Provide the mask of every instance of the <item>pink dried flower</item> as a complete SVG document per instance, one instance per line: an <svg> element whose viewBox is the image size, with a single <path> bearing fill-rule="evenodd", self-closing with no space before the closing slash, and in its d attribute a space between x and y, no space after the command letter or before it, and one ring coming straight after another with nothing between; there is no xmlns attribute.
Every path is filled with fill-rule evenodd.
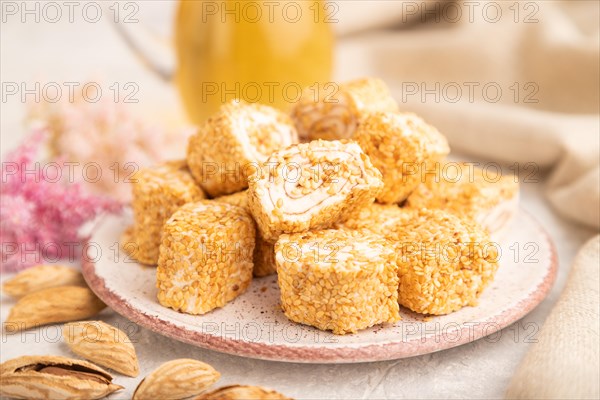
<svg viewBox="0 0 600 400"><path fill-rule="evenodd" d="M77 97L71 102L66 100L55 103L31 104L30 117L43 123L50 132L49 148L54 156L61 157L70 162L76 162L83 166L93 163L98 166L102 173L98 180L89 180L83 183L96 193L108 194L125 202L131 201L131 175L137 170L169 158L168 149L176 150L178 154L186 147L188 133L182 130L168 131L156 123L137 118L123 103L117 103L109 96L103 96L96 104Z"/></svg>
<svg viewBox="0 0 600 400"><path fill-rule="evenodd" d="M44 130L36 130L23 144L9 154L2 163L2 174L0 204L0 220L1 270L16 270L46 261L52 261L81 255L78 248L86 237L80 234L80 227L86 222L92 220L104 212L116 213L121 210L121 204L112 199L87 193L79 182L69 182L66 174L49 176L47 163L37 162L37 154L47 135ZM64 163L53 161L59 172L65 167Z"/></svg>

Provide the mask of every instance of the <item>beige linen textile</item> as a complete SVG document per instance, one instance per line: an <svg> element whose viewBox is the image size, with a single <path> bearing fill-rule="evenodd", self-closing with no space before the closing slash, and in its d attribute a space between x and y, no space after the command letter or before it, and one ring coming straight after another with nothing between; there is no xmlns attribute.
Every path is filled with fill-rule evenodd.
<svg viewBox="0 0 600 400"><path fill-rule="evenodd" d="M599 259L600 236L596 236L583 246L575 260L566 287L538 335L538 342L529 350L510 383L506 398L529 399L597 399L600 395L600 368L599 335L600 321L598 311L600 306L599 297Z"/></svg>
<svg viewBox="0 0 600 400"><path fill-rule="evenodd" d="M523 169L532 161L539 167L538 180L544 176L543 172L551 171L547 181L548 199L562 216L592 227L600 227L600 157L598 108L600 103L599 38L599 6L597 1L555 1L519 2L517 17L513 1L474 1L471 14L464 2L452 3L463 12L460 20L440 3L438 17L431 17L432 4L417 2L387 2L387 14L392 14L389 3L396 3L397 22L392 28L363 30L369 26L366 22L356 23L350 16L345 22L340 18L337 75L343 79L371 75L383 78L390 86L402 109L417 112L447 135L454 151L509 164L518 162ZM375 12L373 17L386 26L390 23ZM501 6L501 18L495 18L491 10ZM339 2L342 8L366 2ZM405 3L421 6L417 13ZM402 10L411 10L411 15L402 15ZM501 96L496 95L495 88L500 88ZM483 9L488 9L488 16L483 15ZM458 97L456 87L463 91Z"/></svg>

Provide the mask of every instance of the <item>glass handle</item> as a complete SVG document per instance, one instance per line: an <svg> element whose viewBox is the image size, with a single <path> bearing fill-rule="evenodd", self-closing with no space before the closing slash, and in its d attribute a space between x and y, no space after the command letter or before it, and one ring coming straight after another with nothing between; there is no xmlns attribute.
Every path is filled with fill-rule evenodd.
<svg viewBox="0 0 600 400"><path fill-rule="evenodd" d="M148 68L165 81L171 81L173 77L175 69L175 56L172 43L152 32L143 24L137 23L133 24L129 23L113 21L112 25L121 38L131 50Z"/></svg>

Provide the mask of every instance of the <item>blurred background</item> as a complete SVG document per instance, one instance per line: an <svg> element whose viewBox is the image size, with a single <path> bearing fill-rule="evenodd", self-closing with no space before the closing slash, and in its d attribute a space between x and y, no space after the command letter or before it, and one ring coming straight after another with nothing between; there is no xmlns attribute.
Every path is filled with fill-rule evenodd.
<svg viewBox="0 0 600 400"><path fill-rule="evenodd" d="M600 226L599 110L600 100L600 2L583 0L515 1L274 1L270 2L202 1L90 1L60 2L3 0L0 42L1 108L1 151L3 156L26 138L36 124L44 124L51 132L48 153L68 160L93 161L109 169L116 161L120 176L128 175L127 162L142 166L183 155L188 135L223 101L238 97L286 108L298 98L299 90L316 82L337 82L368 75L386 81L402 110L416 112L448 137L455 158L498 163L521 176L523 207L539 219L557 244L560 265L557 283L546 301L523 320L541 325L560 294L577 250ZM356 365L309 366L240 359L179 344L140 328L138 339L146 345L141 356L154 365L161 355L197 357L208 361L235 381L239 377L296 394L301 380L305 397L348 397L351 393L366 397L501 397L528 344L504 334L496 343L480 341L439 354L391 362ZM129 185L115 185L110 177L94 185L94 190L127 200ZM34 345L43 353L43 343Z"/></svg>
<svg viewBox="0 0 600 400"><path fill-rule="evenodd" d="M23 121L32 117L59 122L65 115L64 105L74 96L87 112L125 112L134 126L140 118L144 127L122 128L132 137L152 137L140 150L139 141L133 139L120 145L120 151L132 149L128 159L143 165L157 159L157 148L163 158L181 153L191 128L212 113L221 102L237 97L286 108L298 99L300 90L317 82L336 82L364 76L380 77L389 85L402 110L419 113L449 138L453 152L508 164L519 163L519 171L534 162L536 179L549 170L550 203L563 215L587 226L599 227L598 192L587 189L598 181L599 35L598 25L599 3L595 1L390 1L278 1L274 3L224 1L156 1L76 2L71 5L54 2L2 2L2 149L12 149L25 132ZM79 135L73 132L53 150L75 156L82 152L71 145ZM577 207L565 206L575 196L588 198ZM84 121L74 125L72 131L90 129ZM580 213L581 206L592 211Z"/></svg>

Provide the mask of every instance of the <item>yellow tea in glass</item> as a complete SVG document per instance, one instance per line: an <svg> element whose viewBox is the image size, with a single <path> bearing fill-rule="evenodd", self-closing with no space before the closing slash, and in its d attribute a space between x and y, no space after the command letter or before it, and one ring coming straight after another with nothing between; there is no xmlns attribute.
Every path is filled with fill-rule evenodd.
<svg viewBox="0 0 600 400"><path fill-rule="evenodd" d="M175 61L174 74L167 68L157 66L165 57L149 57L148 46L144 46L121 26L120 31L139 54L164 77L173 75L188 115L193 122L200 123L217 110L222 103L237 98L252 102L258 102L285 109L299 98L301 88L329 80L332 68L333 37L331 24L335 21L335 5L318 0L294 0L251 1L231 0L212 1L198 0L183 0L178 3L175 17L174 32ZM125 27L129 29L140 29L133 27Z"/></svg>
<svg viewBox="0 0 600 400"><path fill-rule="evenodd" d="M220 104L233 98L239 98L251 102L259 102L285 108L288 103L297 100L301 88L330 78L332 63L332 32L326 20L327 8L323 1L230 1L180 1L176 20L175 43L177 58L176 83L180 91L188 114L194 122L200 122L217 109Z"/></svg>

